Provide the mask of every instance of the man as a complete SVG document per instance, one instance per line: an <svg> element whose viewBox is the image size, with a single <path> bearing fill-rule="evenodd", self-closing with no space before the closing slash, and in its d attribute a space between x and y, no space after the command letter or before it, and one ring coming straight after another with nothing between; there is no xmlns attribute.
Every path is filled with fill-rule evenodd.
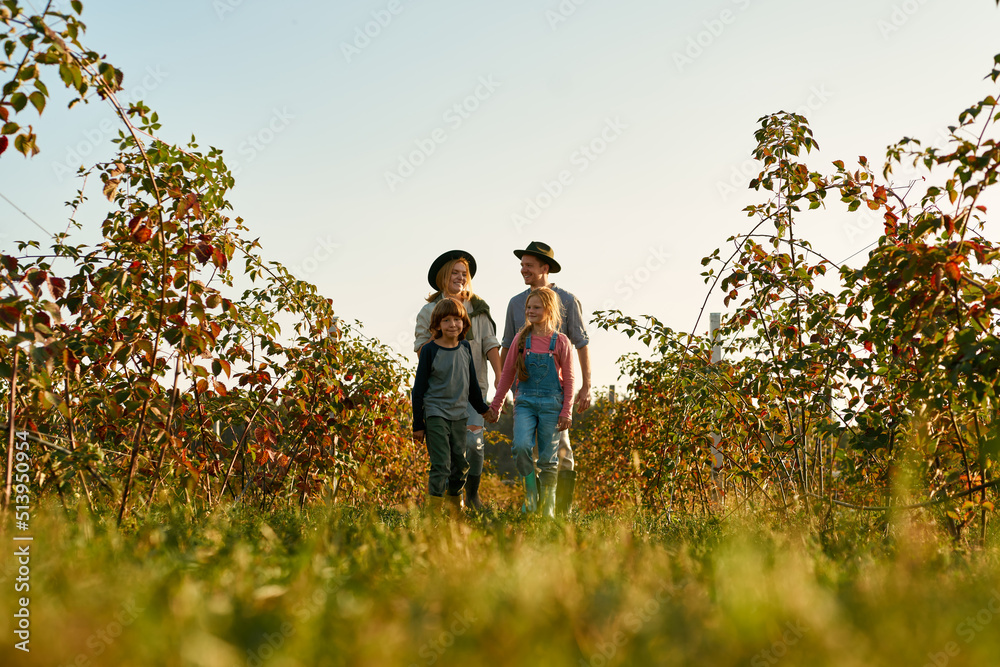
<svg viewBox="0 0 1000 667"><path fill-rule="evenodd" d="M521 275L528 289L509 300L501 345L500 365L502 369L516 334L525 323L525 304L532 288L547 287L557 294L561 303L562 325L560 331L566 335L577 351L580 365L581 387L576 395L574 403L577 410L584 411L591 405L591 378L589 352L589 340L584 324L581 305L574 295L549 282L549 274L559 273L561 265L555 260L552 248L544 243L533 241L523 250L515 250L514 255L520 259ZM575 485L574 459L568 429L560 432L559 461L557 480L557 513L566 514L571 507Z"/></svg>

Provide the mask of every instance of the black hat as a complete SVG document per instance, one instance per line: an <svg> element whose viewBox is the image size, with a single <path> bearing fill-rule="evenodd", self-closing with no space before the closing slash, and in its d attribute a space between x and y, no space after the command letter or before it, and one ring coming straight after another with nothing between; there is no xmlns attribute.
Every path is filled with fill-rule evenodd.
<svg viewBox="0 0 1000 667"><path fill-rule="evenodd" d="M543 242L532 241L525 250L513 250L516 257L521 258L525 254L536 256L549 266L549 273L557 273L561 270L561 266L554 258L554 253L551 247Z"/></svg>
<svg viewBox="0 0 1000 667"><path fill-rule="evenodd" d="M470 279L475 276L477 268L475 258L469 253L462 250L453 250L444 253L434 260L428 272L428 281L432 288L436 290L442 289L436 283L437 274L443 266L450 261L463 258L468 262Z"/></svg>

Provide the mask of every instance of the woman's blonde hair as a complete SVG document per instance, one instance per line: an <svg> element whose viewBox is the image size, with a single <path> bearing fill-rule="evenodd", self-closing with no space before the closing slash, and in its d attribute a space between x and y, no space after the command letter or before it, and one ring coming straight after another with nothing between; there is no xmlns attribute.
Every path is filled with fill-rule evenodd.
<svg viewBox="0 0 1000 667"><path fill-rule="evenodd" d="M562 323L561 303L557 294L552 290L546 287L531 289L525 303L525 311L531 298L538 298L545 312L544 321L553 332L557 336ZM516 352L515 368L519 380L524 381L529 377L525 362L526 337L534 332L534 325L527 320L527 315L525 312L525 324L519 332L519 340Z"/></svg>
<svg viewBox="0 0 1000 667"><path fill-rule="evenodd" d="M452 271L457 264L461 264L465 266L467 273L467 278L465 288L459 295L464 301L471 300L474 295L472 289L471 280L471 269L467 260L463 257L459 257L445 263L437 273L435 280L438 290L430 294L427 298L427 302L433 302L445 293L445 287Z"/></svg>

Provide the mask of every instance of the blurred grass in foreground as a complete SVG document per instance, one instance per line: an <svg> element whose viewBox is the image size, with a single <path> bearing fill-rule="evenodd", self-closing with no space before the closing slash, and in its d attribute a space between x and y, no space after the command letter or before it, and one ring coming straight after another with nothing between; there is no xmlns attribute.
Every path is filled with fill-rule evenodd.
<svg viewBox="0 0 1000 667"><path fill-rule="evenodd" d="M127 532L115 530L113 516L69 518L53 509L34 518L31 569L31 654L14 650L15 569L10 548L2 563L0 665L204 665L545 665L693 665L982 666L1000 663L1000 579L996 530L989 531L987 548L972 551L950 544L924 514L885 523L883 516L836 515L826 526L769 525L762 519L656 521L642 516L589 515L567 524L544 523L506 510L482 519L436 523L416 512L316 507L304 513L282 512L265 516L240 507L208 517L155 511Z"/></svg>

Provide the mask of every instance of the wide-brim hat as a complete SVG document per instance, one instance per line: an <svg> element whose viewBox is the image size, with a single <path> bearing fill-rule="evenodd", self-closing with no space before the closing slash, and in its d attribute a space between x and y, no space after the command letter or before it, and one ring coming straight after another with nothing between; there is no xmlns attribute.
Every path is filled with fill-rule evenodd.
<svg viewBox="0 0 1000 667"><path fill-rule="evenodd" d="M436 283L437 275L441 268L450 261L464 258L467 262L469 266L469 278L471 279L475 276L477 268L476 261L471 254L463 250L451 250L440 255L432 264L428 273L428 281L431 287L436 290L442 289Z"/></svg>
<svg viewBox="0 0 1000 667"><path fill-rule="evenodd" d="M561 265L554 259L554 252L550 246L544 243L533 241L523 250L513 250L515 256L520 259L526 254L532 255L537 257L549 265L549 273L558 273L561 269Z"/></svg>

